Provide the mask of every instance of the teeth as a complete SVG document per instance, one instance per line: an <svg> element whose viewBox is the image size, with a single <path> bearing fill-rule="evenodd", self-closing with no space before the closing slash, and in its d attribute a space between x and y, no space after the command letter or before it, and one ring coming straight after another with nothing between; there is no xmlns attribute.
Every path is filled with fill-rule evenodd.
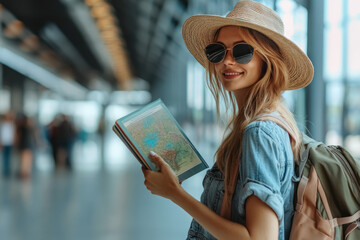
<svg viewBox="0 0 360 240"><path fill-rule="evenodd" d="M240 73L224 73L224 75L240 75Z"/></svg>

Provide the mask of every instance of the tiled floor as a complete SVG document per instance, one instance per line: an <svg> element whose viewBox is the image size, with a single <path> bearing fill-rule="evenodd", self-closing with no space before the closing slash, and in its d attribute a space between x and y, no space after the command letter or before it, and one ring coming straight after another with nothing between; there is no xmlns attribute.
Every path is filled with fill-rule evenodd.
<svg viewBox="0 0 360 240"><path fill-rule="evenodd" d="M30 181L21 181L14 177L7 179L0 178L0 239L13 240L93 240L110 240L114 239L137 240L147 239L166 240L176 240L185 239L191 219L184 211L170 201L150 194L143 184L143 177L138 163L126 149L121 149L119 140L109 137L107 146L113 146L113 149L106 149L105 154L108 160L104 167L98 167L101 165L94 156L99 155L99 151L92 149L99 144L92 143L79 145L75 148L75 170L71 173L62 171L56 172L50 170L50 160L46 154L39 154L36 164L38 170ZM202 180L205 170L197 175L185 181L182 186L198 199L202 190ZM200 152L210 165L213 152L209 146L204 144L198 148ZM117 164L110 158L121 156ZM109 151L114 153L109 155Z"/></svg>

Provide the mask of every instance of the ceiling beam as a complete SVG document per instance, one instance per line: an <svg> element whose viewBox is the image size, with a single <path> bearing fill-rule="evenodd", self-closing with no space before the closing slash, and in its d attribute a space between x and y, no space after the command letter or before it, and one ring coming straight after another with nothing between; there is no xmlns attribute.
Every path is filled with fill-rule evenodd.
<svg viewBox="0 0 360 240"><path fill-rule="evenodd" d="M25 53L21 51L9 44L0 36L0 63L5 65L12 69L37 82L41 85L69 99L82 100L86 98L88 90L84 87L72 79L65 79L54 73L54 71L47 67L40 61L33 56Z"/></svg>

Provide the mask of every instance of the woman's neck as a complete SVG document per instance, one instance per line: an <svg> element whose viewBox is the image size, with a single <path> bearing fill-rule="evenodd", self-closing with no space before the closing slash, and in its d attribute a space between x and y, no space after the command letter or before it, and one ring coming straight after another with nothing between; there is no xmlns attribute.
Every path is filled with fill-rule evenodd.
<svg viewBox="0 0 360 240"><path fill-rule="evenodd" d="M246 89L241 89L234 91L233 92L234 95L236 100L239 112L242 112L244 108L248 98L249 92L249 88L244 88Z"/></svg>

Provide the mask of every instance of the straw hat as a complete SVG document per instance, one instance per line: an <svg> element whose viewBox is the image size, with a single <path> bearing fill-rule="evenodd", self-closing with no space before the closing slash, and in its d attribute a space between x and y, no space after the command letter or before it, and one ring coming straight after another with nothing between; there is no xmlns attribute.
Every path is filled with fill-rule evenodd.
<svg viewBox="0 0 360 240"><path fill-rule="evenodd" d="M251 28L263 34L275 42L280 49L284 61L288 67L290 79L284 90L289 90L298 89L307 86L312 81L313 75L313 66L311 62L304 52L295 44L290 40L284 36L284 27L282 21L275 11L257 2L249 0L242 0L237 3L232 11L225 17L210 15L196 15L189 18L185 22L182 31L184 41L188 49L200 64L206 68L208 61L205 55L204 50L206 46L214 41L214 37L217 30L222 27L230 25Z"/></svg>

